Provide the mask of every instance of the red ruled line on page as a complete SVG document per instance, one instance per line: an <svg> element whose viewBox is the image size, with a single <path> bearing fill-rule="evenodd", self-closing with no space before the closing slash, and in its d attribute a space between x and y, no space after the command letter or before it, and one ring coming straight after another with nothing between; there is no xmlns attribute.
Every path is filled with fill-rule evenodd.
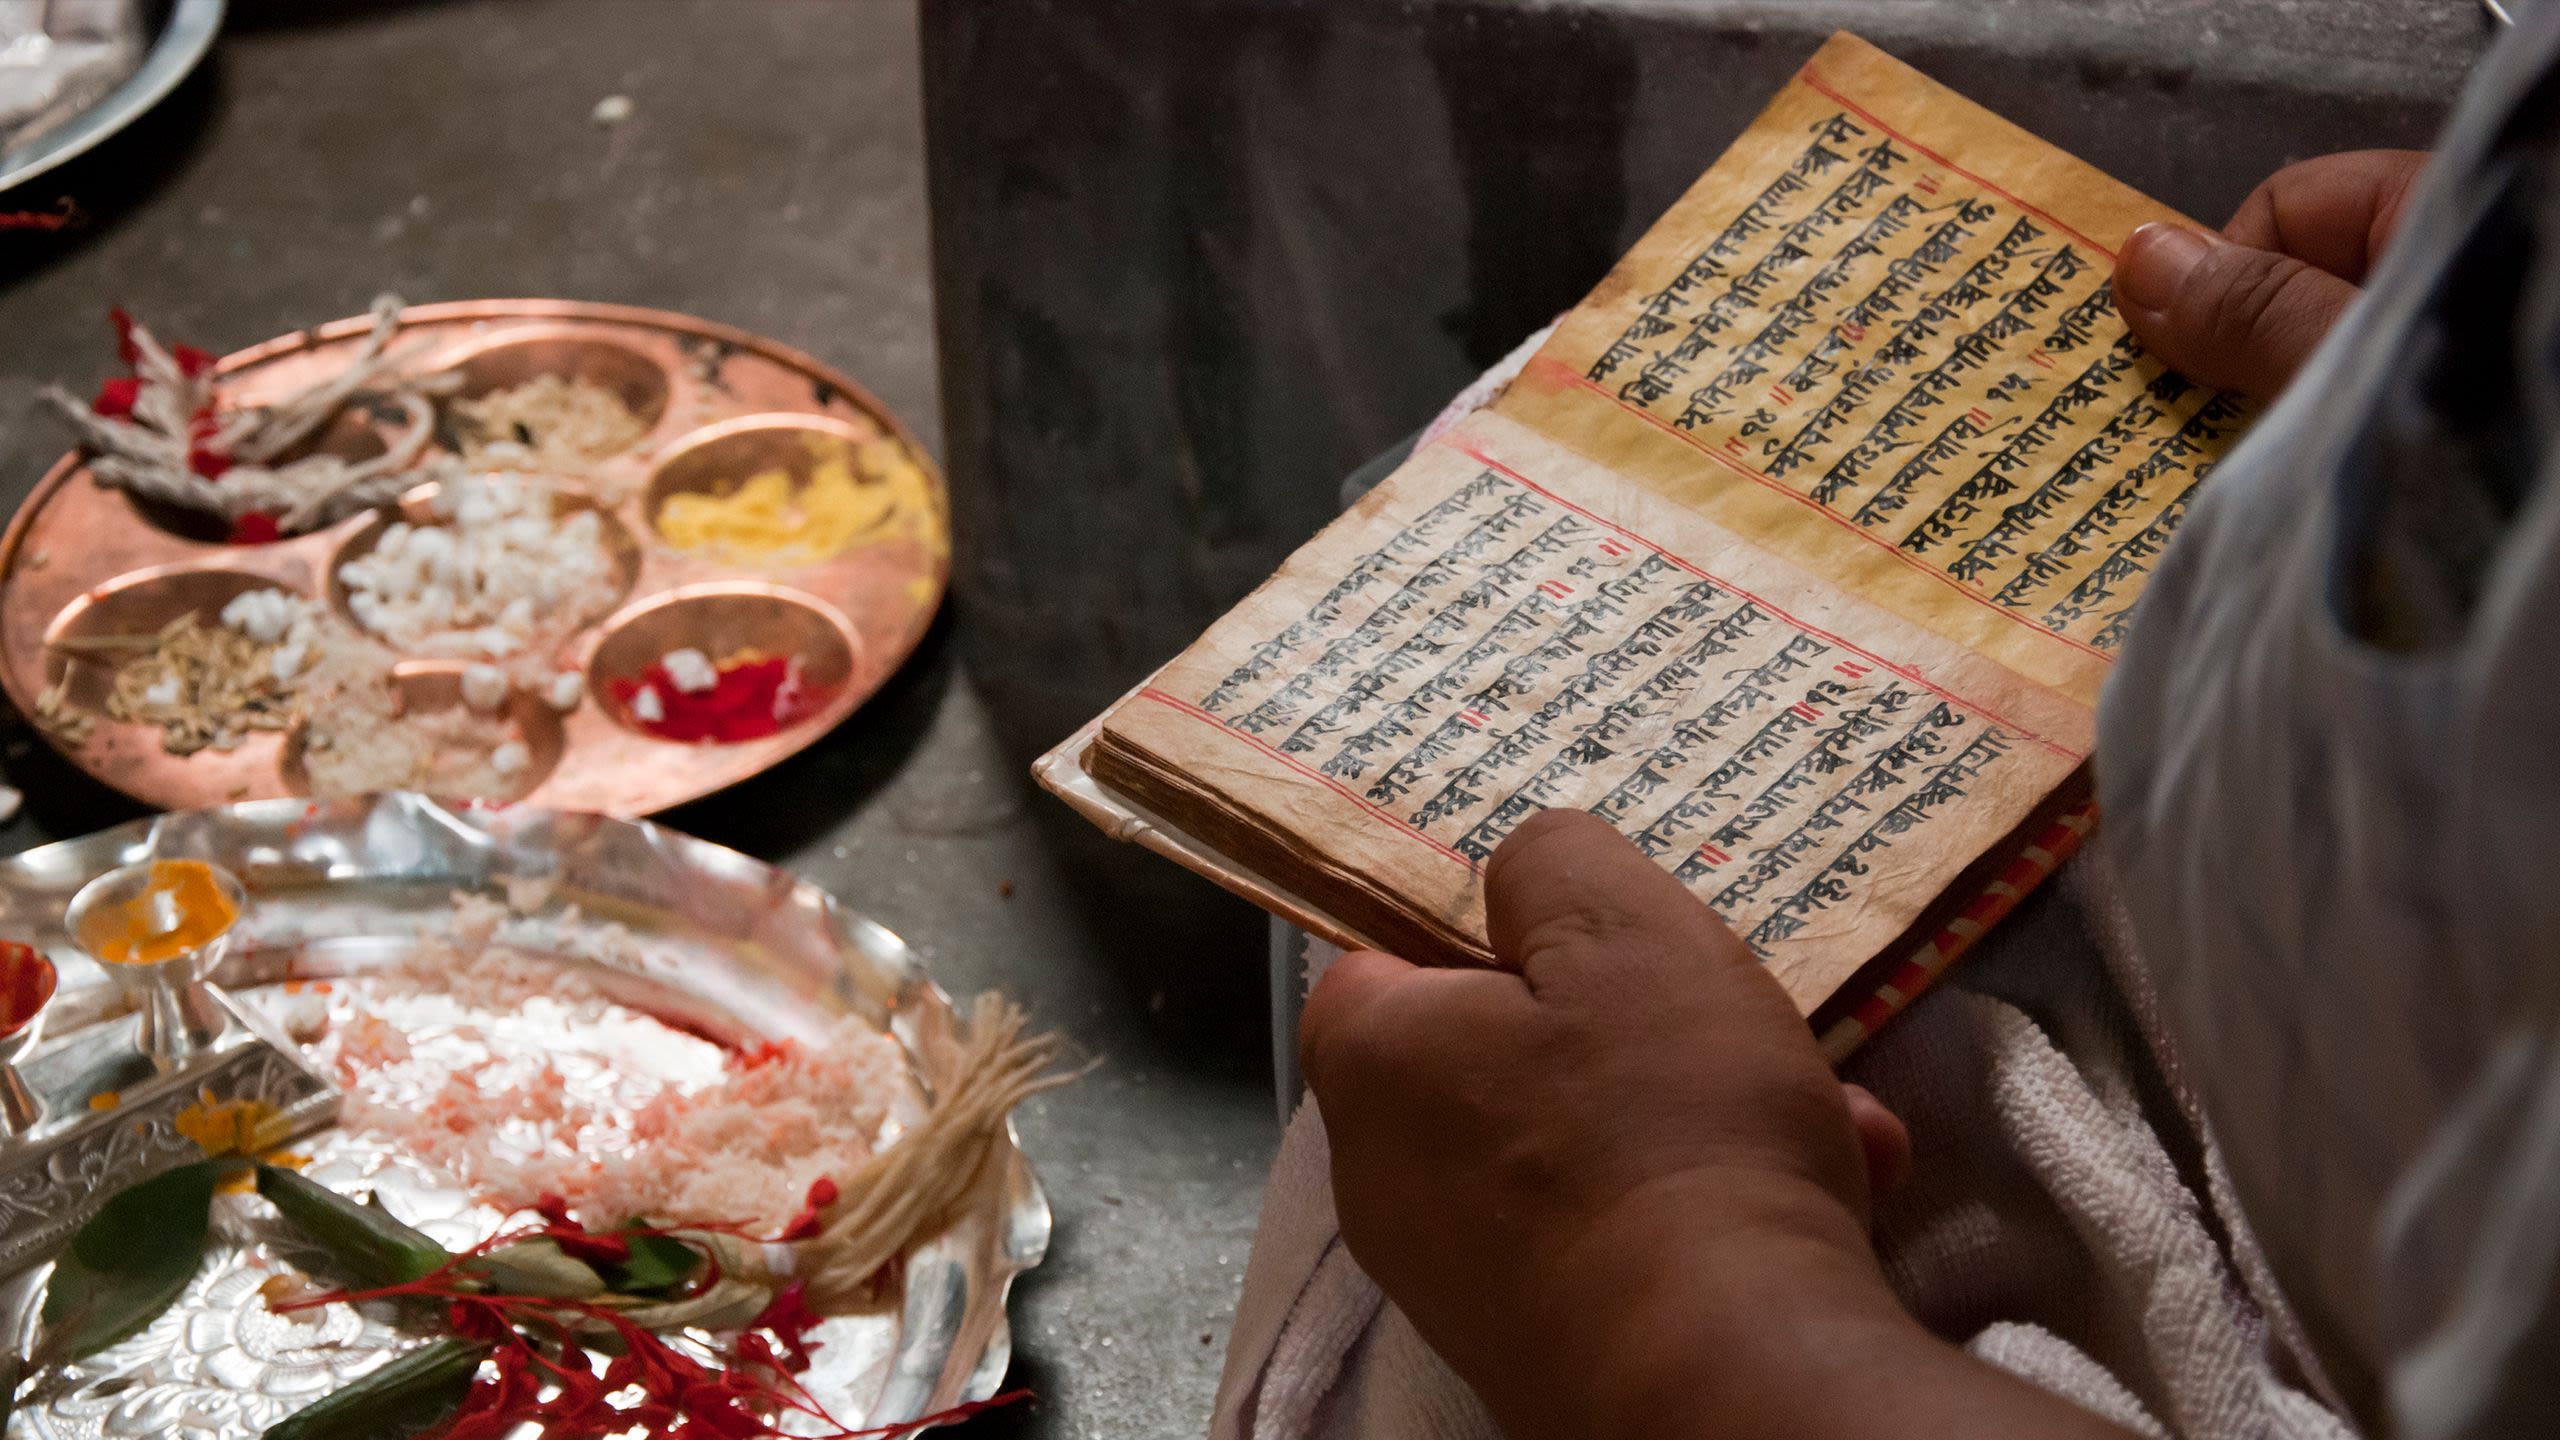
<svg viewBox="0 0 2560 1440"><path fill-rule="evenodd" d="M1956 706L1982 716L2075 763L2086 755L2060 744L1973 701L1954 694L1911 669L1851 643L1837 635L1804 622L1773 603L1701 567L1640 534L1564 498L1462 439L1445 436L1441 442L1556 504L1657 553L1689 573L1738 594L1804 632L1888 670Z"/></svg>
<svg viewBox="0 0 2560 1440"><path fill-rule="evenodd" d="M2003 198L2018 209L2037 218L2113 262L2117 251L2101 244L2047 211L1959 164L1886 121L1833 86L1809 63L1797 76L1811 88L1937 164L1964 177L1982 189Z"/></svg>
<svg viewBox="0 0 2560 1440"><path fill-rule="evenodd" d="M2048 827L1964 912L1883 981L1852 1015L1838 1020L1819 1041L1826 1058L1837 1065L1944 973L1985 932L2080 849L2099 821L2094 801L2077 806Z"/></svg>

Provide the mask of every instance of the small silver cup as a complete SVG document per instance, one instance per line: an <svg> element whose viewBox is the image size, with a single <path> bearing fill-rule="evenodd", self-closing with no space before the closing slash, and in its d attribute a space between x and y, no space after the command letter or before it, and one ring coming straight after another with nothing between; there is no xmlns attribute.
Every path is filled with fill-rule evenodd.
<svg viewBox="0 0 2560 1440"><path fill-rule="evenodd" d="M182 1069L217 1041L229 1022L207 979L224 957L246 905L246 893L238 878L219 866L205 866L235 914L230 925L197 945L156 961L118 961L100 952L106 939L124 931L128 905L140 900L157 928L164 933L177 927L174 899L152 889L155 861L143 861L106 873L89 882L75 896L66 914L66 928L128 997L141 1015L139 1046L161 1074Z"/></svg>
<svg viewBox="0 0 2560 1440"><path fill-rule="evenodd" d="M58 976L53 962L38 949L18 942L0 941L0 1136L17 1137L32 1129L43 1118L42 1105L17 1070L17 1062L38 1044L45 1011L56 990Z"/></svg>

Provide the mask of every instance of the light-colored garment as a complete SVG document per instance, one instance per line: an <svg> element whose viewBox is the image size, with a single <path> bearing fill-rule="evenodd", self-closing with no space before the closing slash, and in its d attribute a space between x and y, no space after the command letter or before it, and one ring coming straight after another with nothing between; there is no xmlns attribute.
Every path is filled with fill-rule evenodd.
<svg viewBox="0 0 2560 1440"><path fill-rule="evenodd" d="M2483 65L2363 302L2204 493L2150 592L2101 717L2102 864L2069 869L1861 1054L1850 1069L1913 1128L1917 1178L1879 1214L1878 1249L1905 1304L1942 1336L2144 1434L2202 1439L2349 1435L2348 1415L2412 1440L2548 1433L2560 1404L2560 760L2546 703L2560 691L2547 649L2560 624L2560 345L2560 5L2531 13ZM1310 1110L1295 1121L1274 1175L1215 1417L1219 1440L1376 1436L1469 1440L1495 1433L1488 1417L1350 1261L1333 1226L1321 1125Z"/></svg>
<svg viewBox="0 0 2560 1440"><path fill-rule="evenodd" d="M2353 1406L2407 1440L2551 1433L2560 1401L2560 905L2560 752L2554 749L2552 644L2560 634L2560 32L2560 5L2530 11L2483 64L2357 308L2208 486L2149 591L2101 712L2099 780L2113 855L2167 1026L2287 1293Z"/></svg>
<svg viewBox="0 0 2560 1440"><path fill-rule="evenodd" d="M2211 1440L2335 1440L2352 1434L2319 1399L2253 1246L2215 1181L2219 1166L2188 1125L2192 1109L2152 1060L2137 1013L2111 981L2101 942L2113 938L2101 871L2082 865L2016 912L1946 985L1921 1000L1858 1056L1850 1072L1902 1115L1915 1137L1916 1179L1878 1214L1879 1251L1898 1294L1926 1324L1980 1356L2144 1434ZM1441 1363L1347 1255L1334 1222L1322 1122L1311 1103L1293 1121L1271 1177L1212 1427L1215 1440L1492 1440L1499 1432L1466 1386Z"/></svg>

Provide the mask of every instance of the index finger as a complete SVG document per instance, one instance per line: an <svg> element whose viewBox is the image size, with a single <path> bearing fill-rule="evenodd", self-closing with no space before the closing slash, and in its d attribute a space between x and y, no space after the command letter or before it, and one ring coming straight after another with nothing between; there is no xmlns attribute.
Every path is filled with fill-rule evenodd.
<svg viewBox="0 0 2560 1440"><path fill-rule="evenodd" d="M2391 236L2428 155L2423 151L2365 150L2316 157L2280 169L2255 187L2223 230L2226 237L2242 245L2287 255L2360 286Z"/></svg>
<svg viewBox="0 0 2560 1440"><path fill-rule="evenodd" d="M1298 1045L1302 1068L1320 1099L1335 1088L1334 1080L1390 1058L1383 1050L1412 1048L1434 1030L1456 1035L1529 1009L1520 978L1472 967L1449 969L1424 968L1383 952L1363 950L1346 953L1329 966L1309 995L1299 1021Z"/></svg>

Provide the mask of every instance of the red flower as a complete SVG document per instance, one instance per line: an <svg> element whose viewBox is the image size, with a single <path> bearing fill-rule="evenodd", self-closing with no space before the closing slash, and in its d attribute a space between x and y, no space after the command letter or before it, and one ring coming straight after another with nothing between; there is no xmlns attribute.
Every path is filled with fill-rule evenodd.
<svg viewBox="0 0 2560 1440"><path fill-rule="evenodd" d="M199 376L209 371L215 363L215 357L205 350L183 343L171 346L171 354L182 374L191 377Z"/></svg>
<svg viewBox="0 0 2560 1440"><path fill-rule="evenodd" d="M240 545L269 543L281 537L280 529L276 516L251 510L233 520L228 537L229 543Z"/></svg>
<svg viewBox="0 0 2560 1440"><path fill-rule="evenodd" d="M94 412L102 417L117 418L129 417L133 412L139 397L141 382L134 377L115 377L102 382L92 407Z"/></svg>
<svg viewBox="0 0 2560 1440"><path fill-rule="evenodd" d="M499 1344L511 1335L511 1327L494 1306L486 1302L468 1299L459 1299L447 1304L447 1323L460 1337Z"/></svg>
<svg viewBox="0 0 2560 1440"><path fill-rule="evenodd" d="M620 1236L607 1234L600 1235L561 1227L552 1227L545 1232L564 1254L593 1266L626 1264L632 1256L628 1241Z"/></svg>
<svg viewBox="0 0 2560 1440"><path fill-rule="evenodd" d="M564 1254L591 1265L618 1265L629 1262L631 1252L628 1240L618 1235L593 1233L573 1219L562 1196L547 1192L537 1198L534 1209L546 1221L542 1234L557 1245Z"/></svg>
<svg viewBox="0 0 2560 1440"><path fill-rule="evenodd" d="M398 1296L443 1299L448 1323L455 1334L491 1347L488 1363L434 1435L435 1440L502 1440L531 1423L543 1440L597 1440L636 1435L652 1440L782 1440L786 1416L797 1415L826 1428L793 1430L836 1440L878 1440L905 1436L1027 1398L1028 1392L1013 1392L908 1421L859 1430L845 1428L791 1376L809 1366L809 1332L819 1323L797 1281L785 1287L723 1353L697 1360L690 1342L671 1343L607 1307L578 1301L479 1292L451 1266L415 1281L368 1291L332 1292L285 1308ZM609 1327L615 1353L600 1372L570 1331L585 1324ZM584 1233L558 1195L544 1195L534 1207L554 1228ZM522 1230L493 1235L465 1253L484 1254L525 1237ZM835 1200L831 1181L811 1186L812 1207Z"/></svg>
<svg viewBox="0 0 2560 1440"><path fill-rule="evenodd" d="M822 1176L812 1183L803 1206L778 1238L783 1241L800 1241L815 1238L821 1229L821 1212L836 1201L839 1191L832 1179Z"/></svg>
<svg viewBox="0 0 2560 1440"><path fill-rule="evenodd" d="M188 458L188 466L191 471L210 481L218 481L233 464L228 456L201 445L191 446Z"/></svg>
<svg viewBox="0 0 2560 1440"><path fill-rule="evenodd" d="M129 368L137 365L141 357L139 346L134 337L134 323L129 313L119 306L110 307L109 317L117 335L117 350L120 362Z"/></svg>
<svg viewBox="0 0 2560 1440"><path fill-rule="evenodd" d="M810 1351L816 1347L806 1337L821 1320L806 1304L804 1281L794 1279L786 1284L764 1310L745 1327L749 1333L760 1331L771 1334L790 1359L778 1368L794 1374L807 1369L810 1363Z"/></svg>

